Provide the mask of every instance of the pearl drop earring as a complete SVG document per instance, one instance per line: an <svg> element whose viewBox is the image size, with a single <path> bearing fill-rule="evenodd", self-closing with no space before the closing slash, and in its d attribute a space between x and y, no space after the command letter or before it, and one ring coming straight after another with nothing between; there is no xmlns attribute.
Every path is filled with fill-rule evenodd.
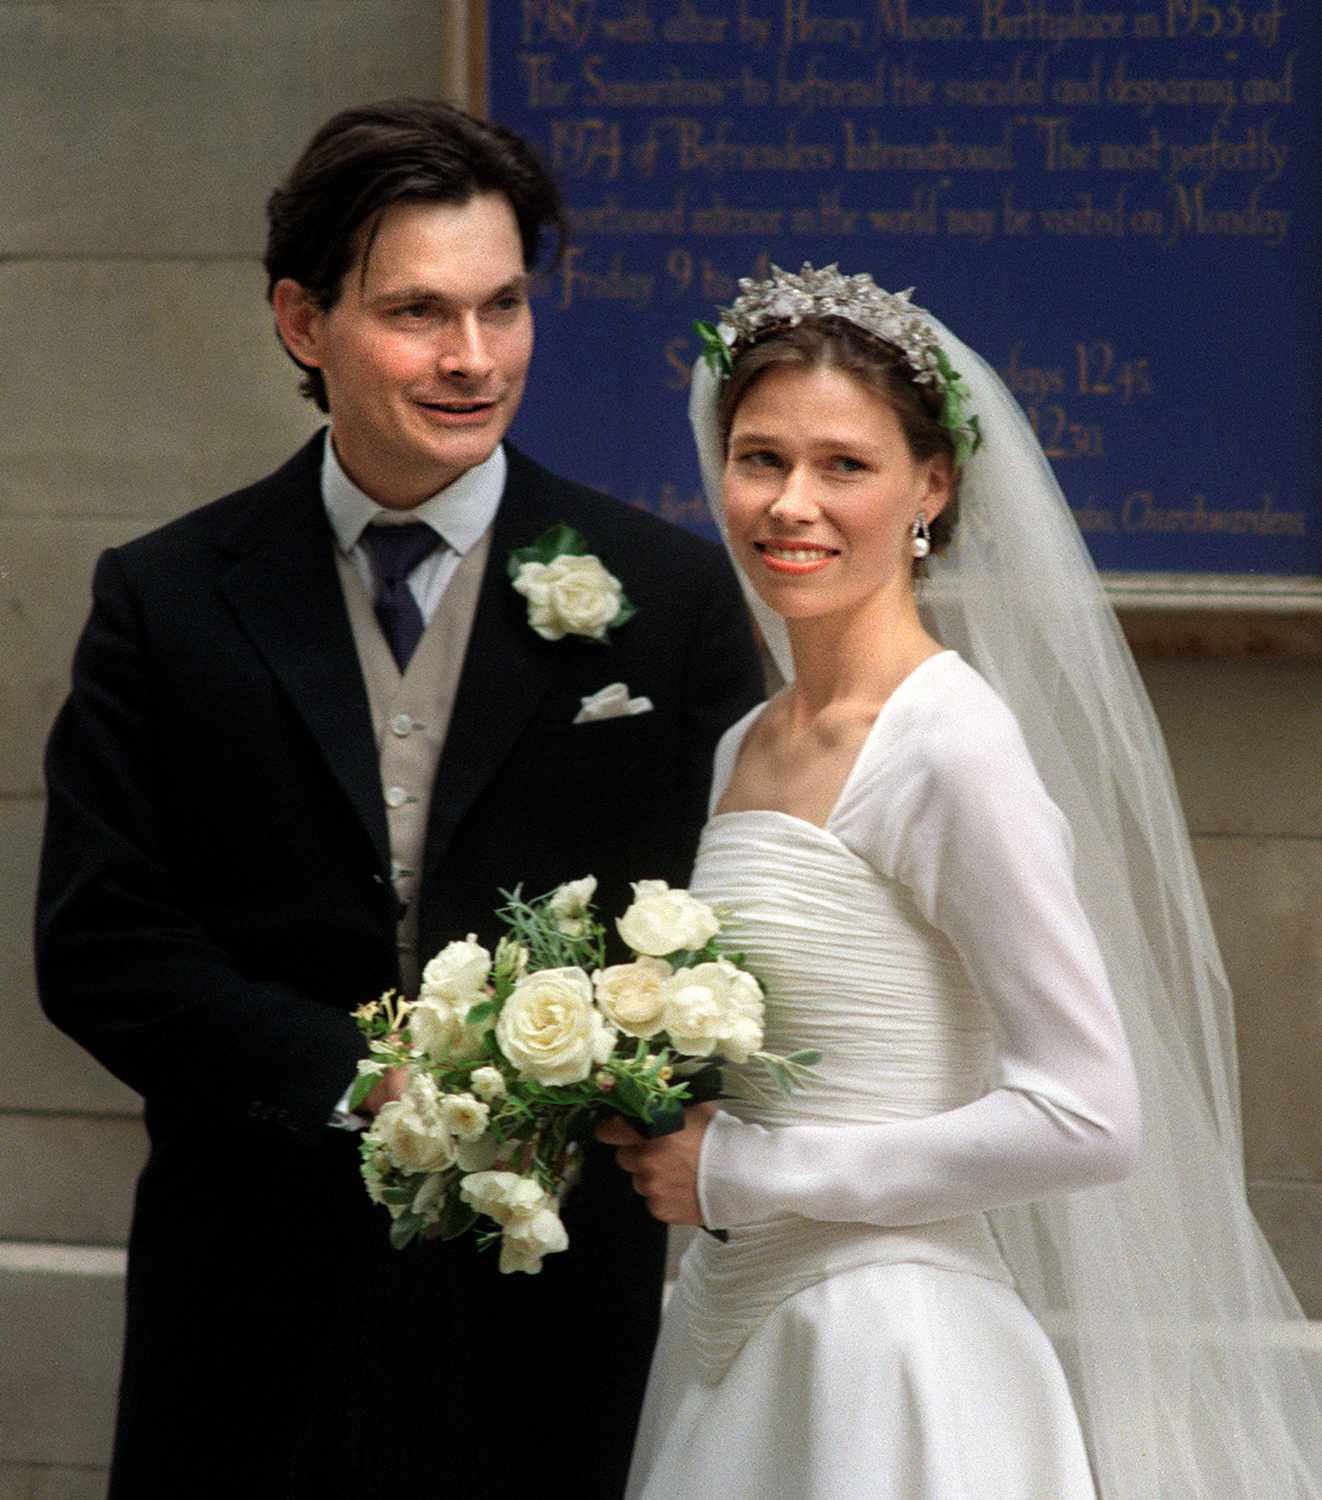
<svg viewBox="0 0 1322 1500"><path fill-rule="evenodd" d="M922 559L928 556L931 550L930 532L925 512L920 510L916 515L910 528L911 540L910 548L912 555L915 559Z"/></svg>

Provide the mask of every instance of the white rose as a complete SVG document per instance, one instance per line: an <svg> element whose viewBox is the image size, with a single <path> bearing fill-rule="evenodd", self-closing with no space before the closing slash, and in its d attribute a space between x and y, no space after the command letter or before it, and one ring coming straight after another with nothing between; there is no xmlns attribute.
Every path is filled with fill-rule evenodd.
<svg viewBox="0 0 1322 1500"><path fill-rule="evenodd" d="M491 954L477 942L475 934L470 934L465 941L452 941L426 965L421 976L420 1001L435 1001L465 1008L477 1002L482 993L490 972Z"/></svg>
<svg viewBox="0 0 1322 1500"><path fill-rule="evenodd" d="M583 969L572 967L539 971L520 981L504 1004L495 1029L499 1048L523 1075L545 1085L568 1085L586 1079L594 1063L603 1062L613 1049L614 1039L592 1002L592 983Z"/></svg>
<svg viewBox="0 0 1322 1500"><path fill-rule="evenodd" d="M454 1140L443 1119L435 1083L426 1075L416 1074L410 1079L402 1099L386 1103L377 1114L366 1138L380 1142L396 1169L412 1173L441 1171L455 1163Z"/></svg>
<svg viewBox="0 0 1322 1500"><path fill-rule="evenodd" d="M541 1254L552 1253L565 1249L568 1243L567 1233L554 1206L549 1202L534 1214L517 1218L505 1227L503 1238L518 1244L525 1245Z"/></svg>
<svg viewBox="0 0 1322 1500"><path fill-rule="evenodd" d="M635 900L617 923L621 939L637 953L661 958L678 950L699 950L719 931L720 923L711 909L684 890L670 889L665 881L646 880L633 883Z"/></svg>
<svg viewBox="0 0 1322 1500"><path fill-rule="evenodd" d="M603 639L611 623L620 611L623 599L622 587L595 556L561 555L548 564L524 562L513 581L514 588L528 599L528 620L534 631L545 639L555 641L567 634Z"/></svg>
<svg viewBox="0 0 1322 1500"><path fill-rule="evenodd" d="M461 1197L479 1213L494 1219L503 1226L534 1216L550 1203L548 1196L534 1179L507 1171L484 1170L471 1173L464 1177L460 1186Z"/></svg>
<svg viewBox="0 0 1322 1500"><path fill-rule="evenodd" d="M505 1096L507 1089L505 1078L498 1068L488 1065L477 1067L471 1074L470 1083L474 1094L481 1099L488 1101L494 1101Z"/></svg>
<svg viewBox="0 0 1322 1500"><path fill-rule="evenodd" d="M541 1268L541 1260L544 1255L565 1250L569 1243L568 1235L555 1209L548 1205L533 1215L516 1221L505 1228L502 1235L500 1269L504 1274L518 1271L535 1275Z"/></svg>
<svg viewBox="0 0 1322 1500"><path fill-rule="evenodd" d="M413 1045L430 1056L454 1062L469 1060L482 1054L484 1033L490 1028L490 1020L471 1026L466 1020L470 1005L465 1002L428 999L417 1002L409 1014L409 1034ZM482 1000L487 997L479 991L476 999Z"/></svg>
<svg viewBox="0 0 1322 1500"><path fill-rule="evenodd" d="M485 1133L488 1124L490 1111L488 1105L478 1101L471 1093L447 1094L441 1101L441 1114L448 1129L459 1139L466 1142L475 1141Z"/></svg>
<svg viewBox="0 0 1322 1500"><path fill-rule="evenodd" d="M501 1241L500 1271L506 1274L517 1272L536 1274L541 1270L542 1256L567 1249L569 1241L567 1233L554 1208L548 1206L533 1216L518 1221L504 1230Z"/></svg>
<svg viewBox="0 0 1322 1500"><path fill-rule="evenodd" d="M663 986L665 1028L675 1049L684 1055L705 1056L718 1052L732 1063L743 1063L762 1047L764 1007L760 987L752 976L724 959L677 971Z"/></svg>
<svg viewBox="0 0 1322 1500"><path fill-rule="evenodd" d="M537 1275L542 1268L542 1257L534 1251L512 1242L508 1242L502 1235L498 1270L503 1274L510 1274L520 1272Z"/></svg>
<svg viewBox="0 0 1322 1500"><path fill-rule="evenodd" d="M461 1032L461 1021L452 1005L445 1000L424 999L413 1005L408 1018L410 1040L414 1046L433 1057L442 1057Z"/></svg>
<svg viewBox="0 0 1322 1500"><path fill-rule="evenodd" d="M671 965L656 957L642 957L629 964L612 966L594 973L593 978L596 1001L609 1020L628 1036L650 1039L664 1024L664 1000L661 988L662 982L672 974Z"/></svg>

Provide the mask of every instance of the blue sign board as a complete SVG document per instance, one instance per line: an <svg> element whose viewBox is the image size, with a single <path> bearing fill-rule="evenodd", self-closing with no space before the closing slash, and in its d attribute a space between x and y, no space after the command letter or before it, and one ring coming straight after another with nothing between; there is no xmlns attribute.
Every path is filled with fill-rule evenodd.
<svg viewBox="0 0 1322 1500"><path fill-rule="evenodd" d="M1002 372L1032 421L1103 569L1322 575L1319 239L1318 65L1322 58L1322 8L1269 0L516 0L512 0L488 6L488 111L538 144L565 187L575 227L570 251L537 293L538 355L514 438L554 468L700 529L707 524L685 416L685 387L698 344L690 325L736 294L736 279L768 264L837 263L895 290L907 287Z"/></svg>

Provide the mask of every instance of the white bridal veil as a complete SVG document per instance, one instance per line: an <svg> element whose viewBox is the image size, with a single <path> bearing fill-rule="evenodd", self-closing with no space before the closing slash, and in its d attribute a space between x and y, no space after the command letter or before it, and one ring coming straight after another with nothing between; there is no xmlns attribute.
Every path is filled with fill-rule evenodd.
<svg viewBox="0 0 1322 1500"><path fill-rule="evenodd" d="M1138 1071L1145 1141L1137 1173L1120 1184L992 1213L990 1218L1025 1299L1052 1336L1071 1382L1103 1500L1322 1500L1322 1351L1245 1202L1232 1003L1159 730L1125 641L1062 493L1021 410L996 374L933 319L942 348L967 385L984 441L964 470L956 539L919 590L924 619L943 645L954 648L988 680L1015 713L1046 787L1073 827L1080 894L1100 943ZM724 535L716 378L701 360L694 370L690 409L708 499ZM744 579L745 590L782 673L793 676L786 630Z"/></svg>

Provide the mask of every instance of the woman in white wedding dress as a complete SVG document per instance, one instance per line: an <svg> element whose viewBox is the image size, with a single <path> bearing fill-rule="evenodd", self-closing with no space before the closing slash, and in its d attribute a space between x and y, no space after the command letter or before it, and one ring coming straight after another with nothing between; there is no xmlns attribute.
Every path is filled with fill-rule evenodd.
<svg viewBox="0 0 1322 1500"><path fill-rule="evenodd" d="M1299 1315L1242 1207L1218 1002L1224 989L1158 743L1103 600L1036 446L995 377L910 303L858 278L809 269L744 288L695 383L693 411L709 492L789 685L723 740L692 890L738 914L729 939L767 986L767 1050L819 1049L817 1076L788 1098L736 1097L692 1110L680 1134L645 1143L619 1120L601 1130L660 1219L708 1227L685 1254L656 1355L630 1481L630 1500L863 1500L1196 1500L1317 1495L1317 1363L1275 1350L1266 1332ZM927 612L962 648L950 651L920 613L913 575L948 542L962 490L956 571L923 584Z"/></svg>

